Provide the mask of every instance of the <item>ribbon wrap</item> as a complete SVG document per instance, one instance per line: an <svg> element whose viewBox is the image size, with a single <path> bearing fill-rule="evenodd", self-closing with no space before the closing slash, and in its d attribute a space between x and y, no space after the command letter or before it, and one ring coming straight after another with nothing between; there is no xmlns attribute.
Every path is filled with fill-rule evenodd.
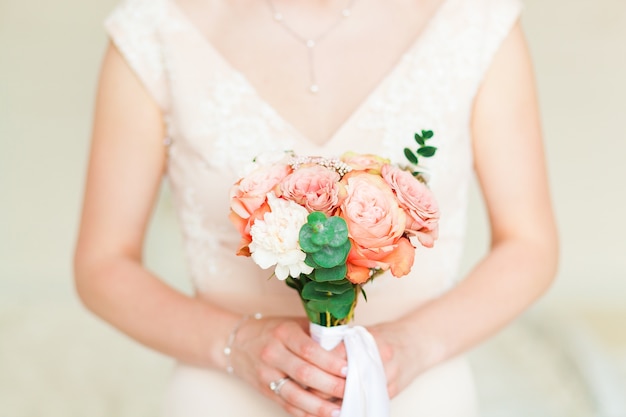
<svg viewBox="0 0 626 417"><path fill-rule="evenodd" d="M343 341L345 345L348 362L348 370L341 413L341 417L390 417L390 402L387 389L387 382L379 352L374 338L364 327L344 325L332 327L324 327L310 322L310 336L326 350L331 350Z"/></svg>

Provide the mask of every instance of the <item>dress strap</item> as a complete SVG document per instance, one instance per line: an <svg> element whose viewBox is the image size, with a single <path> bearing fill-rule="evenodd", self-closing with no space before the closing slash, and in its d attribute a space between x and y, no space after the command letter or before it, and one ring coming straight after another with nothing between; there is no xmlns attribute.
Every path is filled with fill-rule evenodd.
<svg viewBox="0 0 626 417"><path fill-rule="evenodd" d="M106 31L110 38L149 93L162 110L167 111L169 107L169 94L163 54L163 47L160 37L161 28L167 16L167 0L123 0L106 19L104 25Z"/></svg>
<svg viewBox="0 0 626 417"><path fill-rule="evenodd" d="M522 0L479 0L485 9L483 25L485 36L483 40L481 61L480 63L483 74L487 71L497 52L504 41L510 33L516 23L519 19L523 8Z"/></svg>

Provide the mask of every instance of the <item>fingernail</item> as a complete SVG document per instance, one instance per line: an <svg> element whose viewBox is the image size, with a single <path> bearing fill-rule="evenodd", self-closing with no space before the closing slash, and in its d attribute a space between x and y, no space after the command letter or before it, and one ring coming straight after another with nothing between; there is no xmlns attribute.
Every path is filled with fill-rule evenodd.
<svg viewBox="0 0 626 417"><path fill-rule="evenodd" d="M341 410L337 409L335 410L331 413L331 416L333 417L340 417L340 411Z"/></svg>
<svg viewBox="0 0 626 417"><path fill-rule="evenodd" d="M347 376L348 370L347 366L345 366L341 369L341 373L343 376ZM335 417L334 415L333 417Z"/></svg>

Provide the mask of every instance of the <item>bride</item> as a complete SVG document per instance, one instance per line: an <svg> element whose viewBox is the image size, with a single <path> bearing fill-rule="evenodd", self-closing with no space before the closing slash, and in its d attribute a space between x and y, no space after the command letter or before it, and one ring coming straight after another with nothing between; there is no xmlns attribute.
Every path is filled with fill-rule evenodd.
<svg viewBox="0 0 626 417"><path fill-rule="evenodd" d="M383 275L367 286L369 302L360 301L355 318L373 334L384 364L393 416L474 416L476 411L472 379L462 354L511 321L547 289L556 273L557 239L548 190L536 96L530 59L519 21L519 0L124 0L105 22L111 41L102 63L81 225L75 256L75 278L79 295L88 308L132 338L179 361L164 399L166 416L339 416L347 364L343 345L328 353L311 340L297 295L256 267L250 259L235 257L239 233L228 224L229 189L257 154L294 149L298 154L333 156L349 151L378 154L400 163L403 148L412 144L414 131L434 129L438 154L428 161L432 189L441 207L440 236L434 249L417 249L412 274L399 280ZM195 296L180 294L142 265L143 240L163 175L171 182ZM468 186L475 172L488 210L492 238L490 251L465 278L457 275L464 237Z"/></svg>

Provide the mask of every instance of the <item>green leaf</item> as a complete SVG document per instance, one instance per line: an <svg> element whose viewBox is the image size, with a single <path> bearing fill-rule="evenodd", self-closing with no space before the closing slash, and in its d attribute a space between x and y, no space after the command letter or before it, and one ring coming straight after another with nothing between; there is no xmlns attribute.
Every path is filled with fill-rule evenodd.
<svg viewBox="0 0 626 417"><path fill-rule="evenodd" d="M343 254L343 262L341 263L345 263L347 259L349 253L351 249L351 243L348 239L342 246L335 248Z"/></svg>
<svg viewBox="0 0 626 417"><path fill-rule="evenodd" d="M318 245L319 247L323 247L327 245L329 241L332 237L332 234L328 233L326 227L326 223L318 223L316 229L317 229L311 236L311 241L314 245Z"/></svg>
<svg viewBox="0 0 626 417"><path fill-rule="evenodd" d="M322 300L311 300L306 303L306 308L311 311L319 314L328 311L328 301L326 300L320 301Z"/></svg>
<svg viewBox="0 0 626 417"><path fill-rule="evenodd" d="M313 238L316 233L314 227L307 223L302 226L299 232L299 244L302 250L307 253L311 253L319 251L321 247L313 242Z"/></svg>
<svg viewBox="0 0 626 417"><path fill-rule="evenodd" d="M302 293L302 295L301 293L302 299L310 301L328 301L332 294L328 293L314 291L312 290L306 292L306 294L304 289ZM308 285L313 284L311 283L310 283L306 285ZM305 289L309 287L305 286Z"/></svg>
<svg viewBox="0 0 626 417"><path fill-rule="evenodd" d="M311 282L306 285L301 295L303 299L311 301L319 301L324 302L344 304L346 303L351 304L355 298L355 293L351 286L349 290L336 294L332 293L329 291L317 291L317 287L321 284L325 284L328 285L328 283L321 283ZM323 311L327 311L327 305ZM331 284L330 287L334 287Z"/></svg>
<svg viewBox="0 0 626 417"><path fill-rule="evenodd" d="M349 291L353 291L353 284L346 280L338 284L326 282L317 282L313 281L306 284L303 289L301 295L303 299L310 300L325 300L331 297L342 294Z"/></svg>
<svg viewBox="0 0 626 417"><path fill-rule="evenodd" d="M316 299L308 301L305 308L314 312L321 313L330 312L335 318L340 319L345 318L349 313L355 300L355 291L346 291L345 293L330 296L323 300ZM308 311L307 310L307 315L311 316Z"/></svg>
<svg viewBox="0 0 626 417"><path fill-rule="evenodd" d="M325 232L331 234L331 238L329 239L327 244L332 247L339 247L345 244L346 241L348 241L348 229L346 221L342 218L338 216L332 216L327 220L326 225L327 227Z"/></svg>
<svg viewBox="0 0 626 417"><path fill-rule="evenodd" d="M352 308L352 303L348 304L332 304L329 310L329 311L334 317L338 319L342 319L346 317L350 312Z"/></svg>
<svg viewBox="0 0 626 417"><path fill-rule="evenodd" d="M305 264L313 268L321 268L314 260L312 256L312 253L307 253L306 256L305 260Z"/></svg>
<svg viewBox="0 0 626 417"><path fill-rule="evenodd" d="M367 295L363 287L361 285L360 289L365 301L367 302Z"/></svg>
<svg viewBox="0 0 626 417"><path fill-rule="evenodd" d="M313 212L307 218L308 222L302 226L299 236L300 240L300 245L304 252L310 253L318 251L321 246L329 245L335 247L343 245L348 239L348 229L345 220L338 216L334 216L327 218L325 214L320 212Z"/></svg>
<svg viewBox="0 0 626 417"><path fill-rule="evenodd" d="M314 279L318 282L339 281L345 278L347 273L347 268L345 263L332 268L319 268L315 269L314 274Z"/></svg>
<svg viewBox="0 0 626 417"><path fill-rule="evenodd" d="M335 294L331 297L330 298L331 303L334 304L345 304L352 305L352 304L355 300L355 292L354 290L350 290L339 294Z"/></svg>
<svg viewBox="0 0 626 417"><path fill-rule="evenodd" d="M351 246L350 242L346 240L345 244L339 247L335 248L328 246L324 246L318 251L312 254L312 258L315 263L324 268L331 268L345 263Z"/></svg>
<svg viewBox="0 0 626 417"><path fill-rule="evenodd" d="M415 133L415 140L418 144L422 146L425 145L424 137L417 133ZM422 132L424 132L423 130Z"/></svg>
<svg viewBox="0 0 626 417"><path fill-rule="evenodd" d="M433 131L429 130L422 130L422 135L424 139L429 139L433 137L434 135Z"/></svg>
<svg viewBox="0 0 626 417"><path fill-rule="evenodd" d="M307 221L309 224L314 225L318 223L324 223L328 217L322 212L314 211L316 212L311 212L307 217Z"/></svg>
<svg viewBox="0 0 626 417"><path fill-rule="evenodd" d="M285 281L287 285L288 286L293 289L294 289L300 293L302 289L302 282L298 279L294 279L294 278L290 276L289 275Z"/></svg>
<svg viewBox="0 0 626 417"><path fill-rule="evenodd" d="M406 157L412 164L416 165L418 164L418 160L417 156L413 153L413 151L408 148L404 148L404 153Z"/></svg>
<svg viewBox="0 0 626 417"><path fill-rule="evenodd" d="M319 312L313 310L308 307L308 303L305 303L305 311L307 314L309 320L314 323L319 324L321 325Z"/></svg>
<svg viewBox="0 0 626 417"><path fill-rule="evenodd" d="M355 284L352 283L346 279L341 281L323 282L324 283L319 282L317 283L319 288L326 289L334 294L340 294L344 293L348 291L354 291Z"/></svg>
<svg viewBox="0 0 626 417"><path fill-rule="evenodd" d="M417 151L419 155L426 157L431 157L435 155L437 148L435 147L429 146L426 146L419 148Z"/></svg>

